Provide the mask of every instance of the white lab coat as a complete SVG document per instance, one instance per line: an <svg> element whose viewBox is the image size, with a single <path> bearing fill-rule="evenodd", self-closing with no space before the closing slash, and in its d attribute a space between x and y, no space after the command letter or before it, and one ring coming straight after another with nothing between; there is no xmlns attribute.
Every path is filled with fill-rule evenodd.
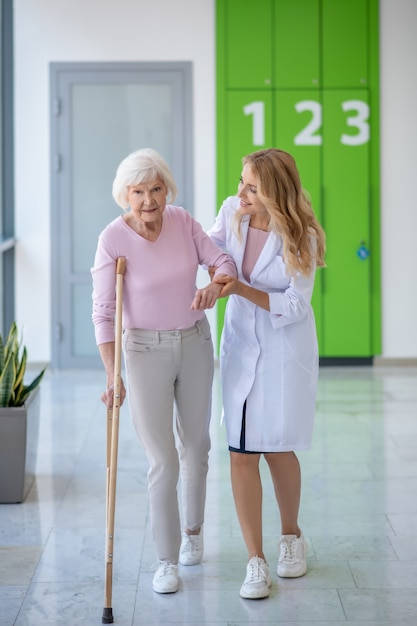
<svg viewBox="0 0 417 626"><path fill-rule="evenodd" d="M246 451L273 452L308 449L311 445L318 374L318 350L314 314L310 303L314 284L314 273L308 277L300 275L292 278L287 274L282 255L282 240L271 232L250 276L250 286L269 293L270 313L242 297L233 294L228 300L221 342L220 357L223 400L223 413L229 445L239 449L243 406L246 399ZM226 199L209 234L215 243L233 257L237 267L239 280L248 284L242 273L242 264L249 224L249 216L243 218L241 225L241 244L233 231L231 223L233 215L239 205L237 196Z"/></svg>

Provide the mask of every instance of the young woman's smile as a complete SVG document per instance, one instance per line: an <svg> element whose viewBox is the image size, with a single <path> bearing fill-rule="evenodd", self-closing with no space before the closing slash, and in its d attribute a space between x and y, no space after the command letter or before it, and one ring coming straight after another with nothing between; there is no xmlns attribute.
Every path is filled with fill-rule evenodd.
<svg viewBox="0 0 417 626"><path fill-rule="evenodd" d="M259 198L258 193L258 182L257 177L253 174L249 165L245 164L242 171L238 188L238 196L240 200L239 212L244 215L251 215L251 226L259 228L266 229L269 222L269 216L266 208Z"/></svg>

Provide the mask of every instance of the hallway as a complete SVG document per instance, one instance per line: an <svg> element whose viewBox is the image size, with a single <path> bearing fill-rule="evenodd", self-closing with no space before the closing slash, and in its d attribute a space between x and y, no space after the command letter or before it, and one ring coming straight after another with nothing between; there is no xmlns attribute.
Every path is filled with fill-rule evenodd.
<svg viewBox="0 0 417 626"><path fill-rule="evenodd" d="M158 595L151 590L155 559L149 526L146 479L147 463L132 427L126 404L121 410L113 580L113 622L120 626L182 625L196 626L282 625L289 626L414 626L417 622L417 368L374 367L348 368L321 367L313 449L298 455L304 473L300 523L309 546L307 576L297 579L277 579L276 568L279 519L264 461L264 549L269 561L273 582L270 599L254 601L239 598L239 589L245 575L246 555L232 500L224 429L220 424L221 406L218 371L213 392L212 437L205 528L205 553L201 565L180 568L180 590L176 594ZM105 473L105 410L99 399L105 378L102 371L48 371L41 387L41 417L37 475L24 504L0 505L0 626L91 626L101 623L104 589Z"/></svg>

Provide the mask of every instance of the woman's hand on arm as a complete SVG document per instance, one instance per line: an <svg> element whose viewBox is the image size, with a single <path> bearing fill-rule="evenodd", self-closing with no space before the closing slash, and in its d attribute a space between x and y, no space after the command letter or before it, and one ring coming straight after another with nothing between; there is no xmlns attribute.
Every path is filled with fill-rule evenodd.
<svg viewBox="0 0 417 626"><path fill-rule="evenodd" d="M114 396L114 373L115 351L115 342L109 342L98 345L98 349L106 371L106 390L101 395L101 401L105 404L108 409L112 409ZM123 380L121 377L120 382L120 406L122 405L126 396L126 392Z"/></svg>
<svg viewBox="0 0 417 626"><path fill-rule="evenodd" d="M232 295L237 295L247 299L256 305L270 312L269 293L256 289L246 284L235 278L223 275L213 277L213 284L218 283L222 286L219 298L220 297L226 297Z"/></svg>
<svg viewBox="0 0 417 626"><path fill-rule="evenodd" d="M201 289L197 289L193 301L191 305L191 309L196 310L201 310L213 308L217 300L220 296L220 294L222 287L219 283L213 281L208 285Z"/></svg>

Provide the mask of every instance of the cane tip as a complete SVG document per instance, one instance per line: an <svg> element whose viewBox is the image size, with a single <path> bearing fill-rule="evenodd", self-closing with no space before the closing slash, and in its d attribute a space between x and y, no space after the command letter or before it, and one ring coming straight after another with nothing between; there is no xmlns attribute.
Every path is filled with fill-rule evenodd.
<svg viewBox="0 0 417 626"><path fill-rule="evenodd" d="M113 617L112 608L104 608L103 610L102 623L105 624L109 624L113 623Z"/></svg>

